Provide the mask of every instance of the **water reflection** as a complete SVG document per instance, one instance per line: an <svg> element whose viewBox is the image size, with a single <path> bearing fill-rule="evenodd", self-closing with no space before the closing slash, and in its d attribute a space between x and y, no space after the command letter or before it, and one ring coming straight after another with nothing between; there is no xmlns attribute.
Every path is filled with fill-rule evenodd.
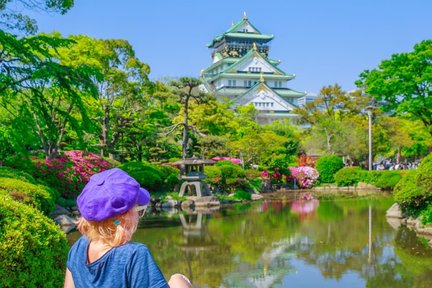
<svg viewBox="0 0 432 288"><path fill-rule="evenodd" d="M337 200L328 201L306 200L295 201L284 199L244 205L236 205L217 211L170 213L160 211L146 216L135 236L134 240L146 243L150 248L157 262L166 276L178 272L182 272L192 279L196 287L382 287L432 287L432 249L407 229L402 227L396 230L385 221L385 212L392 203L392 198L377 199Z"/></svg>

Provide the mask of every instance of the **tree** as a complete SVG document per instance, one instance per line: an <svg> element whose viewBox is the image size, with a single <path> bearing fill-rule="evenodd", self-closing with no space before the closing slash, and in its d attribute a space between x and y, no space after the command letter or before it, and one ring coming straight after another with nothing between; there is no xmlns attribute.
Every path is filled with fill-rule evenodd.
<svg viewBox="0 0 432 288"><path fill-rule="evenodd" d="M200 90L199 85L202 83L199 79L187 77L183 77L176 81L171 81L170 85L175 88L174 92L177 96L181 105L182 103L183 121L179 123L172 126L170 132L175 130L179 126L183 126L182 133L182 158L185 159L187 158L187 152L190 135L189 136L189 132L192 128L196 133L200 133L195 126L189 124L189 111L190 101L193 100L198 104L203 103L207 101L208 96Z"/></svg>
<svg viewBox="0 0 432 288"><path fill-rule="evenodd" d="M20 38L0 30L0 104L7 111L16 118L26 119L26 125L36 132L40 140L41 145L47 158L55 157L65 134L67 125L73 125L75 129L79 128L78 120L72 116L72 111L77 108L82 117L86 120L86 115L81 98L82 92L93 96L96 91L91 78L98 78L97 71L86 65L79 65L72 67L59 62L57 50L73 45L72 41L46 35L42 35ZM89 121L82 121L82 123L89 123Z"/></svg>
<svg viewBox="0 0 432 288"><path fill-rule="evenodd" d="M37 25L36 21L23 13L21 12L24 10L34 10L61 13L59 14L64 14L74 6L74 0L0 0L0 28L2 27L11 31L22 31L29 34L35 34L37 31Z"/></svg>
<svg viewBox="0 0 432 288"><path fill-rule="evenodd" d="M370 98L359 91L347 93L337 84L334 85L324 86L315 100L307 104L303 107L296 109L292 111L298 115L297 121L302 124L307 124L311 125L309 130L312 136L306 145L315 150L319 150L323 151L327 154L331 154L342 153L340 148L345 146L339 144L344 142L350 138L349 131L344 129L343 121L349 121L353 116L363 114L365 108L370 101Z"/></svg>
<svg viewBox="0 0 432 288"><path fill-rule="evenodd" d="M102 77L92 79L98 88L97 99L93 113L96 120L99 126L99 143L101 156L108 155L112 159L118 152L118 145L120 140L126 135L128 130L131 134L139 133L140 128L136 127L143 122L142 116L142 112L149 104L147 91L152 87L147 76L150 71L150 67L135 57L135 53L131 45L125 40L108 39L110 40L95 39L82 35L70 36L70 38L76 44L67 49L60 49L61 59L62 63L73 66L77 66L85 64L93 66L100 71ZM136 131L131 131L134 129L139 129Z"/></svg>
<svg viewBox="0 0 432 288"><path fill-rule="evenodd" d="M384 100L386 104L382 107L387 111L392 111L397 115L403 115L414 120L421 120L432 136L432 40L425 40L420 43L416 44L412 52L406 53L393 54L390 59L383 60L379 65L377 69L363 71L360 75L360 79L355 84L374 97L378 101Z"/></svg>

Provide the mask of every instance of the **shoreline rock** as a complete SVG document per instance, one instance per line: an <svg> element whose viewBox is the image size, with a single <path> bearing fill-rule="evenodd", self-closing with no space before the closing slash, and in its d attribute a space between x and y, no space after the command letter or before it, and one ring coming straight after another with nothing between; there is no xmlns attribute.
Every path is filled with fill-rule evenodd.
<svg viewBox="0 0 432 288"><path fill-rule="evenodd" d="M419 218L414 219L410 217L405 217L402 212L398 204L395 203L387 210L386 215L387 221L394 229L398 229L402 225L404 225L416 232L417 236L425 238L429 240L429 245L432 246L432 226L424 226Z"/></svg>

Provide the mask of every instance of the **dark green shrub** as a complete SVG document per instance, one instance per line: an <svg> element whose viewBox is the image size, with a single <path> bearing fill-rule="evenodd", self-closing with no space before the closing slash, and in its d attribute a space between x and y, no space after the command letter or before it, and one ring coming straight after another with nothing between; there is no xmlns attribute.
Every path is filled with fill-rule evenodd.
<svg viewBox="0 0 432 288"><path fill-rule="evenodd" d="M237 189L235 192L234 197L235 199L240 200L251 200L251 194L241 189Z"/></svg>
<svg viewBox="0 0 432 288"><path fill-rule="evenodd" d="M22 180L7 178L0 178L0 190L6 191L13 199L21 202L25 204L30 205L40 210L46 214L49 214L53 210L55 202L58 196L56 191L45 186L22 181Z"/></svg>
<svg viewBox="0 0 432 288"><path fill-rule="evenodd" d="M37 210L31 207L12 200L10 197L0 197L0 287L61 287L64 279L65 267L68 249L68 245L64 232L50 219Z"/></svg>
<svg viewBox="0 0 432 288"><path fill-rule="evenodd" d="M139 182L141 186L152 191L156 191L160 192L161 187L163 183L163 173L153 165L149 163L137 162L129 162L122 164L119 168L125 171Z"/></svg>
<svg viewBox="0 0 432 288"><path fill-rule="evenodd" d="M421 211L420 215L422 219L422 223L425 224L432 224L432 201L425 209Z"/></svg>
<svg viewBox="0 0 432 288"><path fill-rule="evenodd" d="M341 158L337 156L331 155L327 155L329 156L323 156L318 159L316 163L316 168L319 173L320 177L320 179L319 177L321 183L335 183L334 174L345 166Z"/></svg>
<svg viewBox="0 0 432 288"><path fill-rule="evenodd" d="M34 184L38 184L34 177L29 174L25 172L14 169L7 167L0 167L0 177L3 178L11 178L20 180Z"/></svg>
<svg viewBox="0 0 432 288"><path fill-rule="evenodd" d="M362 176L362 170L358 167L345 167L336 172L334 176L335 182L338 186L354 186L358 184L361 180Z"/></svg>

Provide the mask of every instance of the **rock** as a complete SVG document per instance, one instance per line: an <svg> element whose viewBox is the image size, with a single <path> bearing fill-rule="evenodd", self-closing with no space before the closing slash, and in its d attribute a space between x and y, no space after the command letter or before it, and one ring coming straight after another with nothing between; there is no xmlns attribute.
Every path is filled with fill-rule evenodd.
<svg viewBox="0 0 432 288"><path fill-rule="evenodd" d="M51 212L49 216L54 219L55 218L58 216L62 215L66 215L71 216L71 214L68 210L61 206L57 204L55 204L54 210Z"/></svg>
<svg viewBox="0 0 432 288"><path fill-rule="evenodd" d="M70 232L75 229L76 229L76 226L73 219L67 215L60 215L55 218L54 219L55 222L60 225L61 228L66 234Z"/></svg>
<svg viewBox="0 0 432 288"><path fill-rule="evenodd" d="M190 200L186 200L182 202L181 205L182 210L186 210L193 209L193 208L195 205L194 201Z"/></svg>
<svg viewBox="0 0 432 288"><path fill-rule="evenodd" d="M202 197L190 196L192 197L188 197L188 199L194 201L195 205L195 207L203 207L216 206L220 206L220 203L217 197L213 196L206 196Z"/></svg>
<svg viewBox="0 0 432 288"><path fill-rule="evenodd" d="M259 200L263 199L263 196L259 194L251 194L251 199L255 201L255 200Z"/></svg>
<svg viewBox="0 0 432 288"><path fill-rule="evenodd" d="M402 219L402 217L403 219L402 212L399 205L396 203L394 203L386 212L386 217L389 218L393 218Z"/></svg>
<svg viewBox="0 0 432 288"><path fill-rule="evenodd" d="M178 201L177 200L173 200L171 199L166 201L165 201L161 203L161 207L164 208L169 208L176 207L178 205Z"/></svg>

